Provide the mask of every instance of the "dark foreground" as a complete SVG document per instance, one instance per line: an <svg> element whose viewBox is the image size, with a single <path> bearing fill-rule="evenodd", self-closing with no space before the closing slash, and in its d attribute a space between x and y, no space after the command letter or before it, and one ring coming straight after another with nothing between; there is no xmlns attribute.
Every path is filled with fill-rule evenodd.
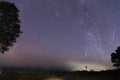
<svg viewBox="0 0 120 80"><path fill-rule="evenodd" d="M7 69L8 68L4 69L2 73L0 75L0 80L120 80L120 70L111 70L98 72L90 71L91 72L83 71L76 71L72 72L68 71L47 71L43 70L31 69L9 69L11 68Z"/></svg>

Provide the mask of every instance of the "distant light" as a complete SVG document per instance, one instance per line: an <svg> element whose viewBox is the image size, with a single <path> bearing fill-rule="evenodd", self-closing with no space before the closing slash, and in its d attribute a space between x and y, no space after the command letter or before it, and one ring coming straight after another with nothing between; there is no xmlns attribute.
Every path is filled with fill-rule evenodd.
<svg viewBox="0 0 120 80"><path fill-rule="evenodd" d="M63 79L55 76L54 77L50 77L45 80L63 80Z"/></svg>
<svg viewBox="0 0 120 80"><path fill-rule="evenodd" d="M71 67L73 71L79 70L83 70L92 71L90 70L95 71L108 70L110 68L108 66L100 64L92 63L87 63L75 62L71 62L67 65L71 66ZM87 69L86 67L87 65Z"/></svg>

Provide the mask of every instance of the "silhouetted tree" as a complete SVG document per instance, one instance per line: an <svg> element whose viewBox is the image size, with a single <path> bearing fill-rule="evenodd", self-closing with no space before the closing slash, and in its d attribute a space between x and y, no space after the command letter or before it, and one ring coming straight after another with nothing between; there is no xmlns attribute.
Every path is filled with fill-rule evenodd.
<svg viewBox="0 0 120 80"><path fill-rule="evenodd" d="M19 18L19 13L18 15L19 11L15 5L16 4L5 1L0 1L0 52L3 53L6 51L8 51L10 46L14 46L13 45L16 41L16 40L19 36L21 32L20 27L20 22L18 18Z"/></svg>
<svg viewBox="0 0 120 80"><path fill-rule="evenodd" d="M85 66L86 69L89 67Z"/></svg>
<svg viewBox="0 0 120 80"><path fill-rule="evenodd" d="M116 51L115 49L115 53L112 53L111 56L111 60L113 64L113 66L117 67L119 70L120 66L120 47L118 47Z"/></svg>

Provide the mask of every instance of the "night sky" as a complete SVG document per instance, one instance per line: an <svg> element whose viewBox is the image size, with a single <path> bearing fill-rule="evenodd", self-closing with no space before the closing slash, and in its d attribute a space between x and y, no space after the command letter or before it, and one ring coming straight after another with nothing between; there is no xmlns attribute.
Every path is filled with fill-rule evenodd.
<svg viewBox="0 0 120 80"><path fill-rule="evenodd" d="M4 54L0 54L0 63L3 65L25 66L51 66L66 65L78 70L83 68L86 64L90 69L94 68L95 69L107 69L111 68L112 64L110 58L111 58L111 54L119 45L120 47L120 26L120 4L120 0L6 0L15 3L18 8L20 11L21 28L23 32L17 41L17 43L12 47L11 47L9 51Z"/></svg>

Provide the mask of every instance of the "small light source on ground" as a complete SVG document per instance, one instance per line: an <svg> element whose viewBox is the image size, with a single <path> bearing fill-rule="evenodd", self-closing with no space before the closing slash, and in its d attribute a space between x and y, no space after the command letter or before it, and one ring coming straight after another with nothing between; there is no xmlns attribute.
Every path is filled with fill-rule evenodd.
<svg viewBox="0 0 120 80"><path fill-rule="evenodd" d="M49 77L45 80L63 80L63 79L59 77L53 76L54 77Z"/></svg>

